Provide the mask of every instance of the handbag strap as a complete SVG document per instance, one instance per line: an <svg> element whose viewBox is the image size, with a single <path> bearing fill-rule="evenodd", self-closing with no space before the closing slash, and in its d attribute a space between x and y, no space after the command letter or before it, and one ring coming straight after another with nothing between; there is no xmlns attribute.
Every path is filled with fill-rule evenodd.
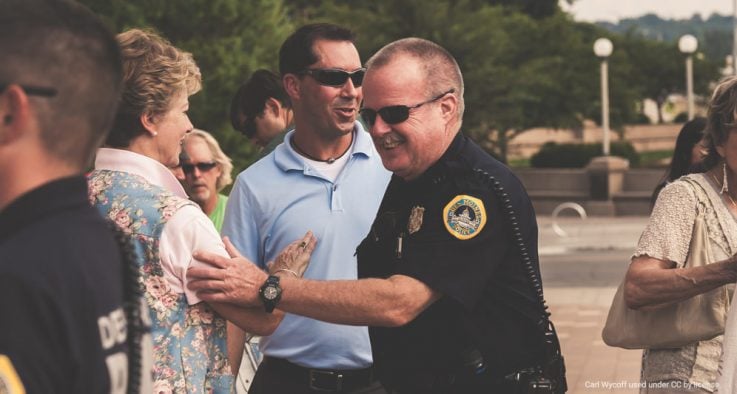
<svg viewBox="0 0 737 394"><path fill-rule="evenodd" d="M689 175L681 178L686 184L690 185L697 200L697 215L702 215L707 228L708 237L714 244L725 252L729 256L736 254L727 238L727 232L717 214L718 210L714 203L701 183L695 179L692 179ZM717 234L722 239L715 239L711 234ZM709 226L718 226L718 232L715 228L710 231ZM713 215L714 220L710 220L709 215Z"/></svg>
<svg viewBox="0 0 737 394"><path fill-rule="evenodd" d="M684 182L690 186L697 200L697 215L704 215L709 208L713 209L713 205L702 186L695 180L687 177L681 178Z"/></svg>

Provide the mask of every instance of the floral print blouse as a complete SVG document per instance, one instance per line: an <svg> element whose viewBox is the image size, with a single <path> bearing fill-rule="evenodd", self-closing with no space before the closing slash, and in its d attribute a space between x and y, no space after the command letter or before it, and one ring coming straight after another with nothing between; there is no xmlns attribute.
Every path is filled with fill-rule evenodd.
<svg viewBox="0 0 737 394"><path fill-rule="evenodd" d="M233 379L227 357L225 320L218 315L203 301L190 306L180 284L172 285L169 280L174 276L165 274L160 258L159 247L163 229L167 222L180 208L193 203L147 181L144 177L129 172L106 170L96 170L89 175L89 197L92 204L105 216L113 220L133 240L139 260L142 284L145 299L150 311L154 352L153 380L155 393L233 393Z"/></svg>

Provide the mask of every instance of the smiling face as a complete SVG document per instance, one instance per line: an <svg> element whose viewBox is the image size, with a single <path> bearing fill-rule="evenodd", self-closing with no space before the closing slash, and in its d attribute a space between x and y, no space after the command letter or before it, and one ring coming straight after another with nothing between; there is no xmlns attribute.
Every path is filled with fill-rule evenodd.
<svg viewBox="0 0 737 394"><path fill-rule="evenodd" d="M167 167L175 167L179 162L179 156L182 149L182 143L187 133L194 128L188 117L187 112L189 108L188 96L185 90L180 90L172 99L168 110L163 114L155 116L152 125L152 130L156 132L155 140L157 157L153 157Z"/></svg>
<svg viewBox="0 0 737 394"><path fill-rule="evenodd" d="M303 129L307 127L312 128L314 132L326 138L336 138L350 133L353 129L357 114L362 98L362 88L355 86L350 78L341 86L328 86L320 84L313 76L309 75L296 76L292 74L290 77L295 89L290 89L290 95L294 102L295 115L305 121L297 126ZM360 57L354 45L348 41L316 40L313 49L319 60L315 63L309 66L309 69L338 69L350 72L361 68Z"/></svg>
<svg viewBox="0 0 737 394"><path fill-rule="evenodd" d="M455 97L451 94L447 94L439 99L410 110L408 120L394 124L389 124L379 115L369 130L370 134L386 168L404 179L413 179L420 175L441 157L455 134L450 125L455 113ZM425 76L417 60L405 55L401 55L387 65L369 69L364 82L364 90L365 94L364 107L376 110L390 106L399 105L412 106L426 101L443 92L428 92Z"/></svg>

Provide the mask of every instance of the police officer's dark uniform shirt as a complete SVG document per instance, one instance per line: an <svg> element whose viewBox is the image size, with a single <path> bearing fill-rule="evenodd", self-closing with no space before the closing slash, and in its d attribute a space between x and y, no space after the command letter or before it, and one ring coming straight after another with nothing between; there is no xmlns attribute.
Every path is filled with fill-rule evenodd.
<svg viewBox="0 0 737 394"><path fill-rule="evenodd" d="M110 393L125 387L127 377L126 328L122 306L123 292L121 262L118 246L104 221L88 202L86 180L82 177L72 177L48 183L20 197L0 212L0 392L9 392L21 382L28 393Z"/></svg>
<svg viewBox="0 0 737 394"><path fill-rule="evenodd" d="M540 364L543 357L542 334L533 324L540 316L540 309L523 267L500 203L492 189L473 173L473 169L482 169L497 178L509 195L526 243L537 262L537 226L532 205L522 185L509 169L486 153L477 145L459 132L442 158L417 179L407 182L396 176L392 178L370 232L358 249L359 277L388 277L394 274L402 274L418 279L444 296L408 324L398 328L371 327L370 332L375 365L382 382L389 386L407 379L423 379L427 376L442 376L475 361L467 359L474 348L481 352L487 369L493 377L500 377L520 369ZM426 375L417 375L417 371L426 371Z"/></svg>

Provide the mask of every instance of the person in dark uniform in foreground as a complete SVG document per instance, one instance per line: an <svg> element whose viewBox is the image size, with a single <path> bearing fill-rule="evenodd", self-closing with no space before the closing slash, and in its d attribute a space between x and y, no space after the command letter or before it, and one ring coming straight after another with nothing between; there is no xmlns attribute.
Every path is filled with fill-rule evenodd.
<svg viewBox="0 0 737 394"><path fill-rule="evenodd" d="M94 152L108 133L118 102L122 77L120 51L113 35L92 12L74 2L59 0L2 0L0 4L0 203L0 393L98 393L151 392L150 379L140 382L140 333L135 324L139 302L135 271L124 270L121 253L112 228L90 205L86 180L82 174L90 165Z"/></svg>
<svg viewBox="0 0 737 394"><path fill-rule="evenodd" d="M218 268L190 268L191 285L204 299L232 302L252 306L262 302L285 311L335 323L369 325L378 378L391 393L557 393L566 391L563 362L555 333L545 311L537 257L537 226L534 212L524 187L508 168L491 157L461 132L464 85L457 63L447 51L432 42L411 37L387 45L369 60L364 83L364 107L361 112L385 167L394 173L369 234L358 247L359 281L313 281L284 278L278 282L239 257L229 260L210 255L197 256Z"/></svg>

